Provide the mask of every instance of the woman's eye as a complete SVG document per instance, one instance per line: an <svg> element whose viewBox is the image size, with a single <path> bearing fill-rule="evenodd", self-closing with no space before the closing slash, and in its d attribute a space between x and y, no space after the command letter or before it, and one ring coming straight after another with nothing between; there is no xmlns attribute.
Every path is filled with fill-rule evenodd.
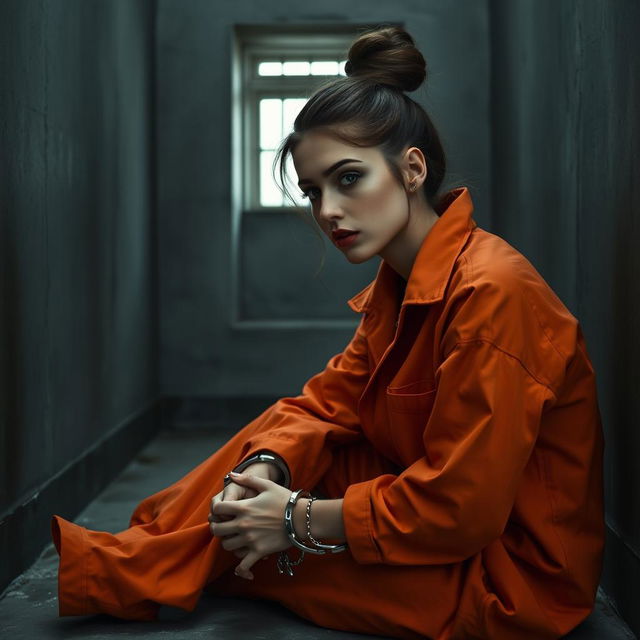
<svg viewBox="0 0 640 640"><path fill-rule="evenodd" d="M355 177L357 179L345 183L341 183L342 186L349 186L355 183L360 176L359 172L346 172L341 175L341 179L346 177L351 176ZM309 198L311 201L316 199L310 195L314 190L314 188L310 188L310 189L301 193L300 196L303 198Z"/></svg>
<svg viewBox="0 0 640 640"><path fill-rule="evenodd" d="M344 178L348 176L355 176L356 180L346 183L346 185L344 186L350 185L355 183L360 176L360 174L356 172L347 172L343 174L342 174L341 178Z"/></svg>

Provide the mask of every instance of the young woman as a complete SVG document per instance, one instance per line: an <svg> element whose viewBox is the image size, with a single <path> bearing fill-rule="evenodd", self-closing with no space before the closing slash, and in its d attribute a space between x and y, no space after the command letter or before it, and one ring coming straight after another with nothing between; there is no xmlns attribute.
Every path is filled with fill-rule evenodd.
<svg viewBox="0 0 640 640"><path fill-rule="evenodd" d="M129 528L116 534L88 530L54 514L51 533L60 556L59 583L60 616L105 612L123 618L156 620L161 604L193 610L203 589L219 594L275 600L314 623L329 628L401 638L531 640L560 638L588 616L593 607L601 569L604 535L602 480L603 441L594 374L579 323L526 258L499 237L476 226L469 189L462 187L437 195L445 175L445 158L437 133L425 111L403 92L415 90L426 78L425 61L406 30L390 26L363 33L352 44L344 77L323 85L308 101L280 149L280 172L289 152L316 223L351 263L382 257L376 279L348 302L361 319L349 345L304 385L300 396L282 398L239 431L231 440L176 483L142 501L131 516Z"/></svg>

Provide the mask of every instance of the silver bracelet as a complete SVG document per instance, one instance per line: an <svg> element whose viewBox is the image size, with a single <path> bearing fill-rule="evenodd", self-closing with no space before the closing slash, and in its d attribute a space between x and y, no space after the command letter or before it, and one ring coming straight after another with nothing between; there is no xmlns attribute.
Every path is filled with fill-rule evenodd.
<svg viewBox="0 0 640 640"><path fill-rule="evenodd" d="M298 539L293 526L293 509L299 497L310 497L311 495L307 490L300 489L292 492L288 501L285 507L284 520L286 530L289 538L293 544L295 546L304 552L309 552L317 554L326 554L325 550L307 546Z"/></svg>
<svg viewBox="0 0 640 640"><path fill-rule="evenodd" d="M285 508L285 512L284 521L288 536L294 546L295 546L303 551L318 554L325 554L329 552L336 553L346 550L348 544L333 544L329 545L321 543L317 543L318 547L310 547L301 542L296 535L293 525L293 508L300 496L308 498L312 497L308 491L301 489L292 492Z"/></svg>
<svg viewBox="0 0 640 640"><path fill-rule="evenodd" d="M348 546L347 543L340 545L334 545L322 543L314 538L311 533L311 507L314 500L317 500L317 496L311 496L308 501L306 512L306 523L307 537L317 548L329 550L335 553L345 550Z"/></svg>
<svg viewBox="0 0 640 640"><path fill-rule="evenodd" d="M285 488L289 488L291 480L289 469L285 462L278 456L267 453L258 453L238 464L232 471L240 472L250 465L257 462L268 462L276 465L280 470L284 479L282 484ZM231 478L228 473L224 478L224 485L225 487L231 482Z"/></svg>
<svg viewBox="0 0 640 640"><path fill-rule="evenodd" d="M304 558L305 551L309 551L313 553L324 554L330 551L337 552L345 550L348 544L340 545L324 545L314 540L310 534L310 504L316 498L310 495L308 492L301 489L291 493L289 500L285 508L285 525L289 538L294 545L300 549L300 556L296 562L292 562L289 557L286 550L280 551L277 562L277 567L280 574L286 573L290 576L293 576L293 566L299 565ZM308 547L300 542L296 537L292 519L292 510L301 494L310 498L307 508L307 530L309 534L309 538L315 543L321 545L322 548L316 548Z"/></svg>

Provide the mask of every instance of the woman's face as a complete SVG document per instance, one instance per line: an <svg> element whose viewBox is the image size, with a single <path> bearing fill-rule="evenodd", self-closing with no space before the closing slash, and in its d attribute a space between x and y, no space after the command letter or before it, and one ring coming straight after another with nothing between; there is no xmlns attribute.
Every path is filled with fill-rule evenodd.
<svg viewBox="0 0 640 640"><path fill-rule="evenodd" d="M302 192L309 198L314 218L322 230L352 263L361 263L376 255L383 255L389 251L393 252L393 245L402 242L402 234L409 222L409 210L406 193L390 171L380 151L374 147L363 148L350 145L324 132L308 131L291 154ZM331 232L337 229L344 229L357 232L348 243L338 243Z"/></svg>

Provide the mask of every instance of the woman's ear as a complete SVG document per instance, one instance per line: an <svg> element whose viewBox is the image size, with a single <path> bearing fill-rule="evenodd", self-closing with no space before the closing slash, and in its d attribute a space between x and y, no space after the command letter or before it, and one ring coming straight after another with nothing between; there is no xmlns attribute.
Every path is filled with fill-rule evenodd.
<svg viewBox="0 0 640 640"><path fill-rule="evenodd" d="M410 192L415 192L420 188L426 178L427 170L426 162L422 151L418 148L414 146L408 148L404 155L403 162L403 173L405 176L407 188Z"/></svg>

